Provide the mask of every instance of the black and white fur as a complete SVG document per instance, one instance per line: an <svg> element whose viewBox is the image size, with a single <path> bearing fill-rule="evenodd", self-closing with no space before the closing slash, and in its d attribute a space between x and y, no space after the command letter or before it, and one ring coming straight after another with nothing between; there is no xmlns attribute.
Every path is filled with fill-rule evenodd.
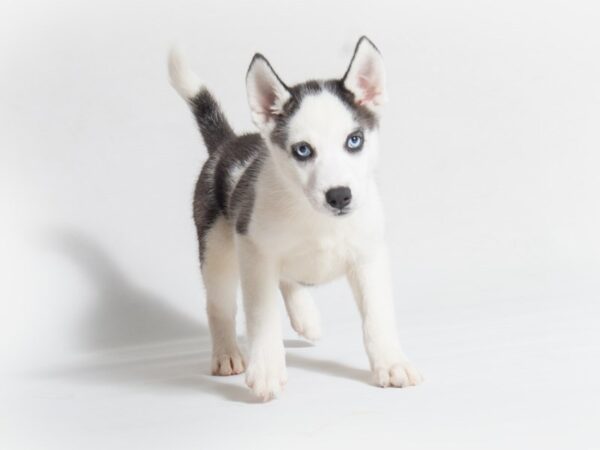
<svg viewBox="0 0 600 450"><path fill-rule="evenodd" d="M246 383L256 395L266 400L276 396L286 382L285 357L278 306L280 290L293 327L302 336L312 341L320 338L320 318L307 287L346 276L351 286L363 320L364 342L377 385L401 387L418 384L422 379L401 351L395 328L390 274L384 241L383 211L373 176L378 150L378 131L380 107L385 100L385 73L380 53L369 39L364 37L359 40L349 67L341 80L312 81L287 87L260 53L254 56L246 77L249 106L259 133L237 135L232 129L215 99L175 49L170 55L169 68L172 85L191 107L209 153L197 183L194 198L194 218L197 229L201 267L207 298L207 309L213 345L212 372L219 375L237 374L246 370ZM248 344L247 366L237 344L235 326L237 285L241 281L246 316ZM360 141L360 148L350 148Z"/></svg>

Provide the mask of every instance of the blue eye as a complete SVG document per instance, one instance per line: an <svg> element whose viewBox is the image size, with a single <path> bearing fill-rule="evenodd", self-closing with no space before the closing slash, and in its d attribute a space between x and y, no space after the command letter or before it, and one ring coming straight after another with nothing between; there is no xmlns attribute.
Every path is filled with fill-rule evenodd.
<svg viewBox="0 0 600 450"><path fill-rule="evenodd" d="M364 140L362 133L362 132L358 131L358 132L353 133L349 136L348 137L346 143L346 147L349 151L353 151L355 152L361 150Z"/></svg>
<svg viewBox="0 0 600 450"><path fill-rule="evenodd" d="M292 146L292 153L295 158L300 161L304 161L312 157L314 153L310 145L305 142L301 142Z"/></svg>

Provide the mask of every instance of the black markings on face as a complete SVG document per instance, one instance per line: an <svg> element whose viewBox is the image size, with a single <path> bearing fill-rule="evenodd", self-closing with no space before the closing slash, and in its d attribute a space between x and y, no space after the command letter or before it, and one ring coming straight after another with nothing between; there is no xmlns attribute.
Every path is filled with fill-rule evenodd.
<svg viewBox="0 0 600 450"><path fill-rule="evenodd" d="M291 98L284 104L282 114L275 117L275 126L270 137L272 142L281 148L286 149L288 145L288 131L289 123L294 114L298 111L304 98L309 95L314 95L325 91L334 95L347 107L354 117L355 120L362 129L369 130L376 128L378 125L378 118L374 113L364 106L358 105L355 101L354 94L345 88L341 80L334 80L316 81L312 80L307 82L299 84L290 88Z"/></svg>

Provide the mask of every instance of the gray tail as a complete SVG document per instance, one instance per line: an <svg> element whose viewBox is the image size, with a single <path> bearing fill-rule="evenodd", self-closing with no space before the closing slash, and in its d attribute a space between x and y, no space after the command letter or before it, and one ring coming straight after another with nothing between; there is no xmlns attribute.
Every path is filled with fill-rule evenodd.
<svg viewBox="0 0 600 450"><path fill-rule="evenodd" d="M218 103L195 73L190 69L179 49L173 48L169 55L169 73L172 86L189 105L195 117L209 154L213 153L225 142L235 137L234 133Z"/></svg>

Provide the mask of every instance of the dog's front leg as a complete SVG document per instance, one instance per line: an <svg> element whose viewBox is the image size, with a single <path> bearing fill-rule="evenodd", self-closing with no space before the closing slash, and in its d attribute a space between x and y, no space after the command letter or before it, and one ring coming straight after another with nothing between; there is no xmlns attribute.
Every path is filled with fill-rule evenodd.
<svg viewBox="0 0 600 450"><path fill-rule="evenodd" d="M273 257L264 253L251 242L245 239L240 239L238 246L242 289L247 326L247 333L249 350L246 374L246 382L254 394L266 401L275 397L281 390L287 379L279 309L279 276L277 262Z"/></svg>
<svg viewBox="0 0 600 450"><path fill-rule="evenodd" d="M390 272L386 252L382 245L375 249L373 253L352 263L348 273L348 278L362 317L364 343L369 359L375 383L380 386L385 387L389 386L400 387L418 384L422 379L419 373L409 362L400 347L396 331Z"/></svg>

